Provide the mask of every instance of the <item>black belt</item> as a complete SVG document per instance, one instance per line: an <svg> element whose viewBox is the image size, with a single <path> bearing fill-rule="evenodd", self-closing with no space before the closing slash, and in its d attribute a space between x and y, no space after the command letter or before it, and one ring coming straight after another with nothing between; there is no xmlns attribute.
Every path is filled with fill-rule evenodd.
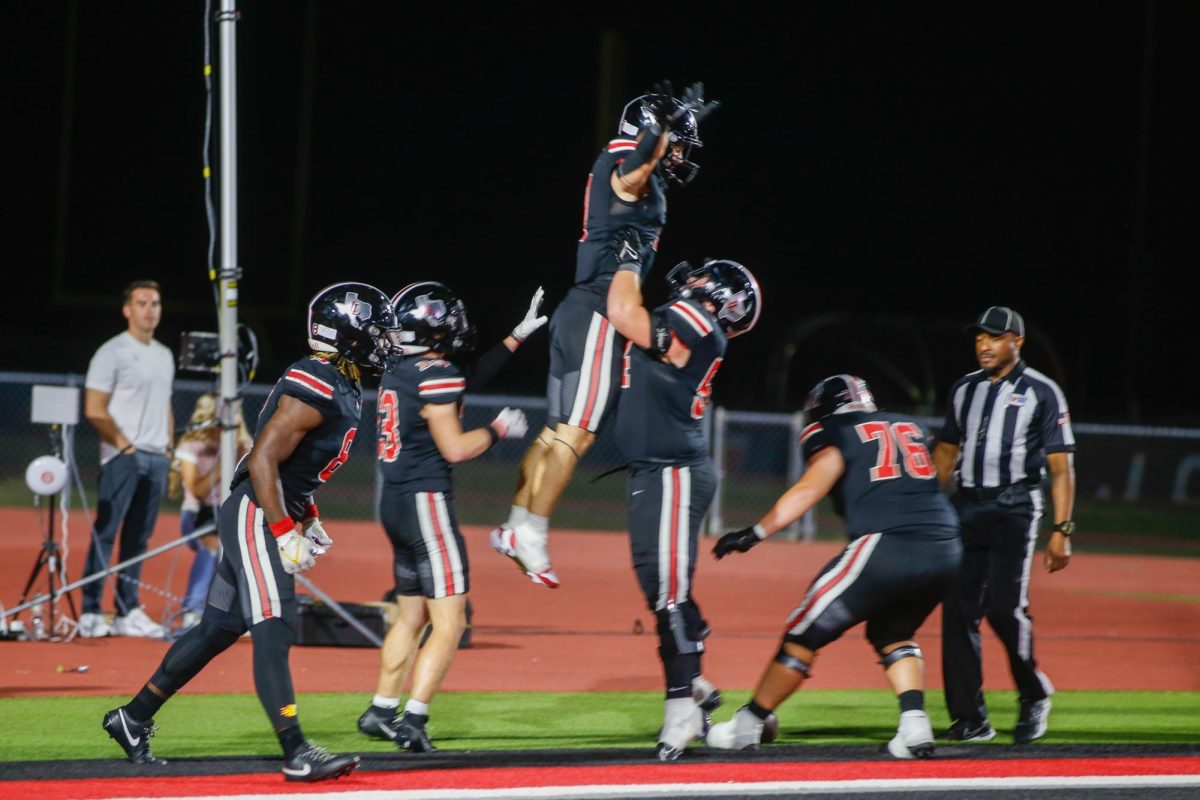
<svg viewBox="0 0 1200 800"><path fill-rule="evenodd" d="M985 501L996 500L1006 493L1013 489L1028 488L1028 484L1020 483L999 487L967 487L959 486L957 491L969 499L980 501Z"/></svg>

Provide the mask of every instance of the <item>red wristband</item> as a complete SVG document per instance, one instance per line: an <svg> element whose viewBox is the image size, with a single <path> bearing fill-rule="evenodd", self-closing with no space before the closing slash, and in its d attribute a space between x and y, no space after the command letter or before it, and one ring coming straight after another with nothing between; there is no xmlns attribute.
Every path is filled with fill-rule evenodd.
<svg viewBox="0 0 1200 800"><path fill-rule="evenodd" d="M269 525L269 529L276 538L283 536L290 532L294 531L295 527L295 523L290 517L285 517Z"/></svg>
<svg viewBox="0 0 1200 800"><path fill-rule="evenodd" d="M306 507L304 519L319 518L319 510L316 504L311 499Z"/></svg>

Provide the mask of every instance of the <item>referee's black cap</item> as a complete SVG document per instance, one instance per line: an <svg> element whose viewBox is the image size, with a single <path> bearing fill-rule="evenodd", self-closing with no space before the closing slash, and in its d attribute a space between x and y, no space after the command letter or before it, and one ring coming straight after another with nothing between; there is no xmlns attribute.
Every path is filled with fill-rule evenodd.
<svg viewBox="0 0 1200 800"><path fill-rule="evenodd" d="M992 306L983 312L976 321L965 329L967 333L973 334L983 332L998 335L1011 331L1019 337L1025 337L1025 324L1021 315L1012 309L1004 306Z"/></svg>

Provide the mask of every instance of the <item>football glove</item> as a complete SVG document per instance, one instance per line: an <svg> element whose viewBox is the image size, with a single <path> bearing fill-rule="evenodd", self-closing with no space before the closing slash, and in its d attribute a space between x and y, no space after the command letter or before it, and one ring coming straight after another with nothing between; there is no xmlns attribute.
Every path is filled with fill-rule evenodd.
<svg viewBox="0 0 1200 800"><path fill-rule="evenodd" d="M738 531L726 533L715 544L712 551L715 558L719 560L731 552L747 552L762 540L754 526L745 528Z"/></svg>
<svg viewBox="0 0 1200 800"><path fill-rule="evenodd" d="M518 408L509 408L505 407L492 422L491 426L501 439L510 438L523 438L528 431L528 424L524 411Z"/></svg>
<svg viewBox="0 0 1200 800"><path fill-rule="evenodd" d="M317 546L305 536L293 531L291 531L276 539L283 569L289 574L295 574L306 571L315 565Z"/></svg>
<svg viewBox="0 0 1200 800"><path fill-rule="evenodd" d="M324 554L332 546L333 542L332 538L326 532L320 519L316 517L313 517L304 521L302 525L303 535L315 545L314 554L318 556Z"/></svg>
<svg viewBox="0 0 1200 800"><path fill-rule="evenodd" d="M547 323L548 317L544 315L539 316L538 312L543 300L543 288L539 287L532 299L528 310L522 321L512 330L511 335L517 342L522 343L531 335Z"/></svg>

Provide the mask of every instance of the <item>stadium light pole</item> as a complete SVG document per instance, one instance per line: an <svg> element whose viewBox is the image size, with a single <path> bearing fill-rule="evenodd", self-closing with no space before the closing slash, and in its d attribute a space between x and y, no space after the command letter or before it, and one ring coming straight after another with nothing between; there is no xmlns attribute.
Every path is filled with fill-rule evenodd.
<svg viewBox="0 0 1200 800"><path fill-rule="evenodd" d="M219 173L220 195L220 235L219 306L218 325L221 356L220 364L221 430L220 448L221 500L225 500L230 493L229 482L234 473L237 449L238 383L238 346L237 323L238 287L241 271L238 265L237 193L236 29L239 13L236 9L236 0L221 0L221 8L217 15L219 34L219 87L220 152Z"/></svg>

